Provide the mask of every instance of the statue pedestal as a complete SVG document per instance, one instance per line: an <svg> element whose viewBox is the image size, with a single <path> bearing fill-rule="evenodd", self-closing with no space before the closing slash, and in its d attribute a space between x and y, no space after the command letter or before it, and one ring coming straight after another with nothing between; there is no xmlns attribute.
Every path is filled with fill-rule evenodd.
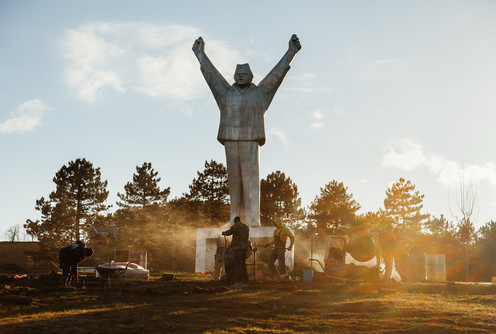
<svg viewBox="0 0 496 334"><path fill-rule="evenodd" d="M224 236L221 235L222 231L227 230L229 227L222 227L220 228L203 228L197 229L196 250L195 272L213 272L214 268L214 257L217 247L217 239ZM258 245L268 243L273 236L275 227L250 227L250 241ZM286 256L285 262L290 271L292 271L294 267L294 248L290 251L286 251L285 258ZM256 262L259 262L259 253L262 252L270 254L271 250L270 248L265 249L259 247L258 251L254 253L256 257ZM254 255L252 254L246 261L247 265L249 266L255 263ZM248 271L250 272L250 267L248 267Z"/></svg>

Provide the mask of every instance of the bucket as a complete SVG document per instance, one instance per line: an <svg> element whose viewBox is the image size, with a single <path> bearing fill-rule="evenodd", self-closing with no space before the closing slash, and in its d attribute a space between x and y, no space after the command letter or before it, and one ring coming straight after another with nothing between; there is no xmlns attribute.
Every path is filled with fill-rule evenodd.
<svg viewBox="0 0 496 334"><path fill-rule="evenodd" d="M304 282L312 282L313 280L313 270L304 270L303 273L303 278Z"/></svg>
<svg viewBox="0 0 496 334"><path fill-rule="evenodd" d="M426 279L433 282L446 282L446 265L445 254L434 254L432 255L426 255L425 260L425 269Z"/></svg>

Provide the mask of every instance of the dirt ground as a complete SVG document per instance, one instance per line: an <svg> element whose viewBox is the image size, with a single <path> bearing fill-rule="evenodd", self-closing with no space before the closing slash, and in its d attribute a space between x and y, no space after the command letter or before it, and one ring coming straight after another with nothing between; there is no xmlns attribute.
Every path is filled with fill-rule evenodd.
<svg viewBox="0 0 496 334"><path fill-rule="evenodd" d="M128 281L116 282L107 289L96 278L87 278L84 288L64 289L59 286L60 278L56 275L30 275L26 278L16 279L11 275L0 275L0 333L352 333L496 333L496 286L489 284L437 283L390 284L385 286L362 284L352 293L343 284L331 283L317 277L315 282L307 283L295 276L295 281L282 283L269 282L261 283L255 282L239 288L227 287L221 282L212 282L210 275L171 273L175 275L173 280L162 279L171 277L159 275L146 282Z"/></svg>

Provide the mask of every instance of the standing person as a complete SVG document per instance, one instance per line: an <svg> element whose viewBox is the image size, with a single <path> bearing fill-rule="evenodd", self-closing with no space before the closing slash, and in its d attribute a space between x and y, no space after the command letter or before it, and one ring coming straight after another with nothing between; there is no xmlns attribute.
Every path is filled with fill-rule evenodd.
<svg viewBox="0 0 496 334"><path fill-rule="evenodd" d="M271 271L272 275L282 275L286 274L285 253L286 250L291 251L294 244L294 236L288 228L284 226L280 220L275 220L274 224L276 227L271 242L263 246L268 247L274 244L274 248L269 259L269 267ZM288 238L290 239L290 245L286 248L286 245ZM276 269L275 264L276 259L278 262L278 269Z"/></svg>
<svg viewBox="0 0 496 334"><path fill-rule="evenodd" d="M288 49L280 61L258 85L252 84L253 76L249 64L237 65L234 76L234 84L230 85L210 61L205 52L205 43L201 37L195 40L192 49L200 64L201 71L214 96L220 111L220 122L217 139L225 148L231 210L231 217L242 216L249 226L260 226L260 188L259 165L259 147L265 144L264 115L290 67L290 63L301 47L298 37L294 34L290 39Z"/></svg>
<svg viewBox="0 0 496 334"><path fill-rule="evenodd" d="M235 271L235 279L236 283L243 283L248 282L248 277L246 265L246 257L249 246L249 227L242 222L239 216L234 218L234 225L228 230L222 232L222 236L223 235L227 236L232 235L231 249L234 253L236 270Z"/></svg>
<svg viewBox="0 0 496 334"><path fill-rule="evenodd" d="M217 238L217 245L216 252L214 256L214 267L213 280L216 281L220 280L221 277L224 270L223 271L225 260L226 250L226 246L221 237Z"/></svg>
<svg viewBox="0 0 496 334"><path fill-rule="evenodd" d="M401 282L405 282L409 281L409 252L416 243L410 238L400 233L399 229L395 229L393 232L395 242L394 253L393 252L395 266L396 270L401 278Z"/></svg>
<svg viewBox="0 0 496 334"><path fill-rule="evenodd" d="M59 252L59 256L60 266L62 270L63 282L63 287L71 287L71 281L78 282L78 273L77 271L78 263L85 259L93 254L93 248L88 248L81 241L77 241L75 244L62 248Z"/></svg>
<svg viewBox="0 0 496 334"><path fill-rule="evenodd" d="M393 262L393 258L395 246L395 241L392 224L387 224L380 232L378 238L379 243L381 250L382 258L384 262L385 267L385 271L381 281L385 282L389 282L392 272Z"/></svg>

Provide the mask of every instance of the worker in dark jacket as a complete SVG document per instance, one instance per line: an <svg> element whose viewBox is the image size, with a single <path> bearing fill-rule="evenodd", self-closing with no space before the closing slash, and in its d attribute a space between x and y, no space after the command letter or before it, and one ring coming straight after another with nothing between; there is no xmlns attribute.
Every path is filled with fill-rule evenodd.
<svg viewBox="0 0 496 334"><path fill-rule="evenodd" d="M246 265L246 260L247 252L249 248L249 227L241 222L240 217L234 217L234 225L228 230L222 232L222 235L232 236L231 248L235 255L236 268L236 272L235 277L236 283L243 283L248 282L248 277Z"/></svg>
<svg viewBox="0 0 496 334"><path fill-rule="evenodd" d="M63 283L63 287L71 287L71 281L78 282L78 275L77 271L78 263L84 259L91 256L93 253L93 248L88 248L81 241L77 241L75 244L62 248L59 252L60 268L62 269Z"/></svg>

